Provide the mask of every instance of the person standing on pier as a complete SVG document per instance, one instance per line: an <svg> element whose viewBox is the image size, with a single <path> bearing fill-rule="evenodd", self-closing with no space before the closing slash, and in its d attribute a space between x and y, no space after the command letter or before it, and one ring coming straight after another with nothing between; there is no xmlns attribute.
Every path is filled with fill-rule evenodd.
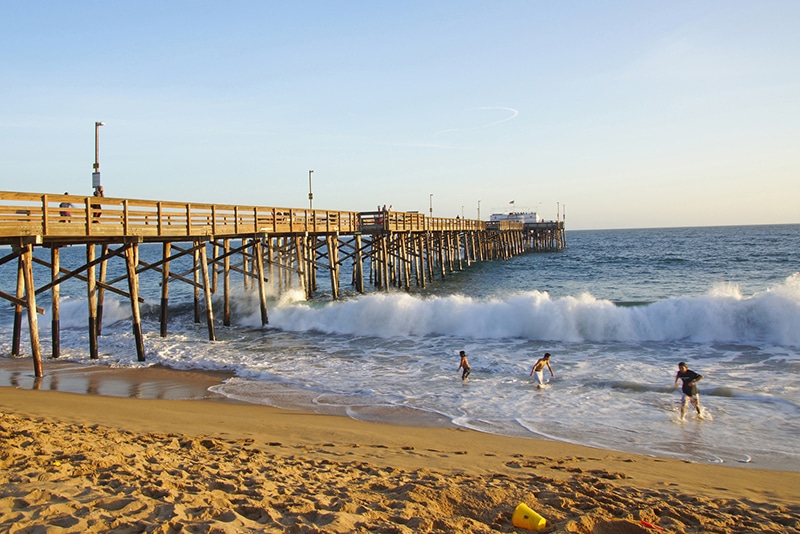
<svg viewBox="0 0 800 534"><path fill-rule="evenodd" d="M91 208L96 211L93 211L93 222L98 222L101 215L101 204L92 204ZM104 197L104 191L102 186L97 186L94 191L93 196L98 197Z"/></svg>
<svg viewBox="0 0 800 534"><path fill-rule="evenodd" d="M65 200L65 201L60 203L59 206L61 209L60 216L65 218L62 221L70 222L68 218L71 217L71 213L69 209L73 208L73 204ZM69 195L69 193L65 191L64 195Z"/></svg>

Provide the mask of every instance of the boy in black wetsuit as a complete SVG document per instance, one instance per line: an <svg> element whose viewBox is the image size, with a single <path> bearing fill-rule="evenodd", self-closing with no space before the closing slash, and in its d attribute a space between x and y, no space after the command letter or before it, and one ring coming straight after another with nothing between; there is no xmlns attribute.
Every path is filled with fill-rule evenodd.
<svg viewBox="0 0 800 534"><path fill-rule="evenodd" d="M683 381L682 388L682 396L680 414L684 420L687 403L691 402L700 416L701 412L699 398L699 394L697 389L696 382L702 380L703 376L689 369L684 361L678 364L678 371L675 380L675 387L677 387L679 379Z"/></svg>

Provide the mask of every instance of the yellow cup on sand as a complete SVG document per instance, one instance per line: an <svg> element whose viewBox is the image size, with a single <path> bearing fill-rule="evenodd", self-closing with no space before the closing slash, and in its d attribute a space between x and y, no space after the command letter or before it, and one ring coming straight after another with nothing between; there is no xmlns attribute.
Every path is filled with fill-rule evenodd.
<svg viewBox="0 0 800 534"><path fill-rule="evenodd" d="M539 531L545 528L546 524L546 520L536 512L531 509L524 503L520 503L515 510L512 517L512 522L515 527L528 529L529 530Z"/></svg>

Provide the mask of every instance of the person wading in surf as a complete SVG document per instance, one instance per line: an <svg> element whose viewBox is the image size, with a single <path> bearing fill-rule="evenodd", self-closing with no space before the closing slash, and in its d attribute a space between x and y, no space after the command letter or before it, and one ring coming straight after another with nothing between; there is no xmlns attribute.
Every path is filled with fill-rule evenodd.
<svg viewBox="0 0 800 534"><path fill-rule="evenodd" d="M550 360L551 356L550 353L545 353L543 357L536 361L531 371L530 376L536 376L537 388L545 385L543 369L547 367L553 378L556 378L550 365Z"/></svg>
<svg viewBox="0 0 800 534"><path fill-rule="evenodd" d="M704 378L703 376L689 369L684 361L678 364L678 371L675 378L675 387L677 387L679 380L683 380L682 389L682 395L680 413L681 419L684 419L687 404L691 402L700 416L701 412L699 396L696 383Z"/></svg>
<svg viewBox="0 0 800 534"><path fill-rule="evenodd" d="M462 380L466 380L471 372L471 368L468 361L465 351L461 350L459 354L460 356L460 363L458 369L463 369L462 374Z"/></svg>

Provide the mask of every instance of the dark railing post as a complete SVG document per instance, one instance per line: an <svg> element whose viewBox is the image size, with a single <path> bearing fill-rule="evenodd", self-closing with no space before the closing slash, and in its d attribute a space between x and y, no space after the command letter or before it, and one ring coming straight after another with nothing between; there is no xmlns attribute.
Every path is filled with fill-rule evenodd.
<svg viewBox="0 0 800 534"><path fill-rule="evenodd" d="M42 226L43 230L42 231L44 235L48 235L48 197L46 194L41 196L42 202Z"/></svg>
<svg viewBox="0 0 800 534"><path fill-rule="evenodd" d="M130 235L129 230L129 225L128 200L124 198L123 203L123 234L126 236Z"/></svg>

